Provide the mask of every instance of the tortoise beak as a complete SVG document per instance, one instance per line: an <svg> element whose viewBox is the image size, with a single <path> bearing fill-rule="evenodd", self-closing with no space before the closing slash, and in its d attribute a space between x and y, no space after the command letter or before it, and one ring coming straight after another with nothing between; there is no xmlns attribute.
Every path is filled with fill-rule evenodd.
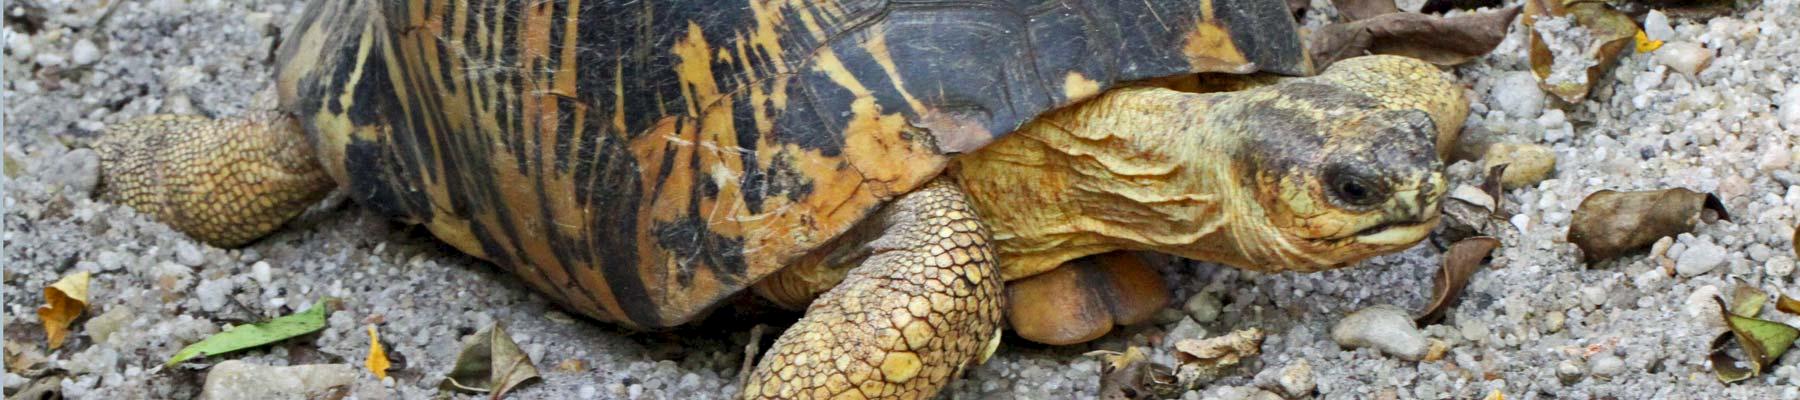
<svg viewBox="0 0 1800 400"><path fill-rule="evenodd" d="M1446 186L1443 181L1443 174L1435 171L1418 178L1412 189L1395 193L1394 197L1385 211L1390 217L1388 221L1360 230L1355 235L1355 241L1365 244L1387 246L1400 246L1415 243L1426 237L1436 226L1441 218L1438 205Z"/></svg>

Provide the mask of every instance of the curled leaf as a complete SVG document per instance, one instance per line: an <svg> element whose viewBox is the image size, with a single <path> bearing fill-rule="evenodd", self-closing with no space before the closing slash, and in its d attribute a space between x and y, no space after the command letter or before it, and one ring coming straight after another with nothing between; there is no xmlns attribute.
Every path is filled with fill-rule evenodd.
<svg viewBox="0 0 1800 400"><path fill-rule="evenodd" d="M1123 352L1101 350L1087 353L1086 355L1099 357L1102 362L1100 382L1100 399L1109 400L1120 400L1154 398L1166 398L1170 394L1177 394L1180 390L1168 367L1151 362L1140 347L1129 347Z"/></svg>
<svg viewBox="0 0 1800 400"><path fill-rule="evenodd" d="M491 393L491 398L498 399L517 386L528 381L539 378L539 372L526 353L521 351L502 325L496 324L478 332L463 343L463 348L455 365L440 385L441 389L452 390L470 393Z"/></svg>
<svg viewBox="0 0 1800 400"><path fill-rule="evenodd" d="M88 291L91 274L87 272L78 272L64 277L44 289L45 305L38 308L37 312L44 325L48 340L48 348L53 350L60 348L66 339L69 332L69 327L84 311L88 301Z"/></svg>
<svg viewBox="0 0 1800 400"><path fill-rule="evenodd" d="M1368 19L1383 15L1401 12L1393 0L1332 0L1332 4L1346 22Z"/></svg>
<svg viewBox="0 0 1800 400"><path fill-rule="evenodd" d="M1184 339L1175 344L1176 358L1180 364L1176 374L1183 387L1192 388L1221 377L1228 369L1238 364L1244 359L1257 356L1266 333L1256 328L1250 328L1215 337L1203 339Z"/></svg>
<svg viewBox="0 0 1800 400"><path fill-rule="evenodd" d="M1791 314L1800 314L1800 300L1783 294L1778 299L1776 307L1779 311Z"/></svg>
<svg viewBox="0 0 1800 400"><path fill-rule="evenodd" d="M1703 210L1715 210L1725 221L1730 219L1721 202L1714 195L1677 188L1664 190L1631 192L1604 190L1589 195L1574 212L1566 240L1576 245L1583 251L1585 260L1590 264L1614 258L1647 247L1660 238L1691 231L1700 220Z"/></svg>
<svg viewBox="0 0 1800 400"><path fill-rule="evenodd" d="M1586 98L1591 89L1614 64L1622 51L1639 30L1631 18L1613 9L1605 3L1597 0L1526 0L1524 24L1530 29L1530 61L1534 74L1539 78L1540 86L1567 102L1577 103Z"/></svg>
<svg viewBox="0 0 1800 400"><path fill-rule="evenodd" d="M1751 285L1745 284L1739 284L1734 291L1730 308L1731 313L1742 316L1754 317L1759 314L1768 297L1765 293Z"/></svg>
<svg viewBox="0 0 1800 400"><path fill-rule="evenodd" d="M1719 380L1727 384L1748 379L1756 374L1756 371L1741 365L1740 361L1728 353L1728 346L1735 335L1731 332L1723 332L1711 343L1709 359Z"/></svg>
<svg viewBox="0 0 1800 400"><path fill-rule="evenodd" d="M380 341L376 326L371 323L367 329L370 339L370 350L365 360L365 367L371 371L378 379L386 379L388 370L391 364Z"/></svg>
<svg viewBox="0 0 1800 400"><path fill-rule="evenodd" d="M304 311L259 323L239 326L213 335L180 350L165 363L166 368L197 357L208 357L257 347L322 330L326 325L326 321L335 298L324 298Z"/></svg>
<svg viewBox="0 0 1800 400"><path fill-rule="evenodd" d="M1635 48L1636 52L1641 53L1648 53L1656 50L1664 44L1664 41L1660 40L1650 40L1648 37L1646 32L1642 30L1638 30L1634 36Z"/></svg>
<svg viewBox="0 0 1800 400"><path fill-rule="evenodd" d="M1721 381L1728 383L1757 376L1765 369L1773 365L1800 337L1800 329L1780 323L1737 314L1728 309L1723 301L1715 297L1719 310L1737 343L1743 350L1746 359L1741 361L1749 365L1745 374L1735 360L1726 352L1728 348L1722 344L1723 339L1715 340L1713 352L1709 358L1713 361L1715 370Z"/></svg>
<svg viewBox="0 0 1800 400"><path fill-rule="evenodd" d="M1309 49L1314 61L1321 69L1335 61L1369 53L1406 56L1445 66L1457 65L1490 52L1505 38L1508 26L1520 10L1517 6L1504 9L1477 13L1448 18L1414 13L1391 13L1363 20L1326 26L1313 33Z"/></svg>
<svg viewBox="0 0 1800 400"><path fill-rule="evenodd" d="M1425 310L1415 319L1415 323L1422 325L1433 323L1440 319L1443 311L1455 303L1460 297L1460 293L1474 273L1480 270L1486 257L1501 244L1497 238L1483 236L1470 238L1460 241L1451 246L1444 256L1442 265L1436 276L1434 293L1431 301Z"/></svg>

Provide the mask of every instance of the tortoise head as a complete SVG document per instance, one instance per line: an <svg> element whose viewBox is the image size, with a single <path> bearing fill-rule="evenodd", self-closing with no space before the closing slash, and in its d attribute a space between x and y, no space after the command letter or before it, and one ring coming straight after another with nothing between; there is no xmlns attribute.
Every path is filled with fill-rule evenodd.
<svg viewBox="0 0 1800 400"><path fill-rule="evenodd" d="M1456 103L1450 100L1424 102L1380 96L1385 91L1368 91L1358 84L1345 84L1329 76L1297 79L1258 89L1237 101L1223 101L1219 115L1227 121L1221 134L1240 136L1232 155L1232 179L1245 193L1227 214L1233 218L1230 228L1241 249L1242 267L1266 270L1316 270L1341 267L1373 256L1407 249L1426 237L1439 221L1439 201L1447 187L1438 150L1439 135L1456 129L1439 130L1437 120L1460 126L1463 116L1428 105ZM1392 76L1393 83L1442 89L1451 84L1436 73L1422 75L1410 70L1402 76ZM1358 71L1360 80L1382 80L1369 74L1395 74L1387 70ZM1460 100L1460 90L1430 92L1451 92Z"/></svg>

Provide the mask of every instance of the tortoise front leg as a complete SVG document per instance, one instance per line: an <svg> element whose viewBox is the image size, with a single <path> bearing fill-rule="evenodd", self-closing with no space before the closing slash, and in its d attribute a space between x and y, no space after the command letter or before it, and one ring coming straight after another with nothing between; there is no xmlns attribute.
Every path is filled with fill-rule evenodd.
<svg viewBox="0 0 1800 400"><path fill-rule="evenodd" d="M843 281L812 303L805 317L784 333L758 365L744 391L744 398L930 398L968 367L985 362L999 344L1003 300L1001 279L989 243L988 232L956 185L947 178L941 178L914 192L901 197L874 216L886 226L881 236L868 244L871 255L849 273Z"/></svg>
<svg viewBox="0 0 1800 400"><path fill-rule="evenodd" d="M239 246L266 235L328 194L334 184L319 163L298 122L286 113L267 111L244 117L215 120L198 116L158 115L141 118L109 128L94 146L101 157L102 199L131 207L199 240L219 247Z"/></svg>

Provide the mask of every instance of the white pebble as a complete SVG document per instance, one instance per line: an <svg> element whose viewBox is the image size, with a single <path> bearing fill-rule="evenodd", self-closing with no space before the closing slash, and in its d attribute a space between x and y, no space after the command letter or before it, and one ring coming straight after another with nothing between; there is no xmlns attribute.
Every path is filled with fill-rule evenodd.
<svg viewBox="0 0 1800 400"><path fill-rule="evenodd" d="M1800 85L1795 85L1788 88L1786 92L1781 96L1779 105L1780 111L1780 120L1786 129L1793 130L1800 129Z"/></svg>
<svg viewBox="0 0 1800 400"><path fill-rule="evenodd" d="M1681 72L1691 77L1695 76L1709 66L1713 58L1713 51L1699 44L1690 42L1667 42L1655 52L1655 60L1659 63Z"/></svg>
<svg viewBox="0 0 1800 400"><path fill-rule="evenodd" d="M70 53L70 60L76 65L84 65L91 64L99 60L100 55L100 50L91 40L85 39L81 39L75 43Z"/></svg>
<svg viewBox="0 0 1800 400"><path fill-rule="evenodd" d="M1338 322L1333 328L1331 334L1333 341L1344 347L1351 348L1369 348L1410 361L1420 360L1426 355L1429 345L1423 333L1419 331L1406 311L1391 305L1379 305L1351 313Z"/></svg>
<svg viewBox="0 0 1800 400"><path fill-rule="evenodd" d="M272 280L272 273L270 265L265 261L259 261L251 266L252 277L262 286L267 287Z"/></svg>
<svg viewBox="0 0 1800 400"><path fill-rule="evenodd" d="M1543 111L1546 95L1538 85L1537 80L1531 72L1525 71L1514 71L1503 74L1497 78L1490 92L1489 103L1495 104L1498 108L1512 118L1526 119L1535 118Z"/></svg>
<svg viewBox="0 0 1800 400"><path fill-rule="evenodd" d="M1675 31L1670 25L1668 17L1659 10L1651 10L1645 17L1643 26L1646 36L1649 40L1660 40L1665 41L1672 40L1675 35Z"/></svg>
<svg viewBox="0 0 1800 400"><path fill-rule="evenodd" d="M1766 273L1770 276L1776 278L1786 277L1792 275L1796 269L1794 260L1784 256L1774 258L1765 264Z"/></svg>
<svg viewBox="0 0 1800 400"><path fill-rule="evenodd" d="M1624 372L1624 365L1623 360L1610 354L1603 354L1592 360L1591 364L1593 373L1600 376L1614 376Z"/></svg>
<svg viewBox="0 0 1800 400"><path fill-rule="evenodd" d="M1726 249L1713 243L1701 242L1691 248L1687 249L1677 258L1676 265L1677 272L1686 277L1691 277L1707 273L1724 264L1726 260Z"/></svg>

